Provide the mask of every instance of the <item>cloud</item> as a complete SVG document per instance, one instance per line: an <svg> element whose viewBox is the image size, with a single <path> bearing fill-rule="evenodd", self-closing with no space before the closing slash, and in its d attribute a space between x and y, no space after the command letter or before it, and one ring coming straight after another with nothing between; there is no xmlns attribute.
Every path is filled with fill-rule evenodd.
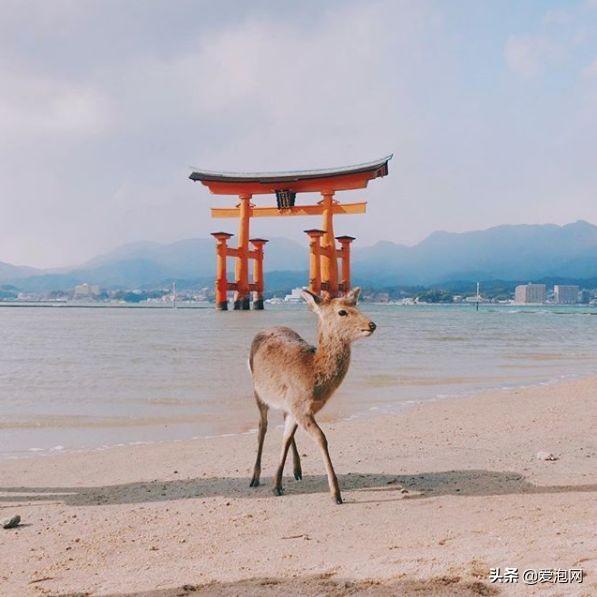
<svg viewBox="0 0 597 597"><path fill-rule="evenodd" d="M285 21L278 15L251 17L196 36L182 52L166 56L144 55L112 68L109 77L117 86L118 101L114 102L120 127L131 130L138 123L159 128L176 126L178 117L184 120L189 130L219 129L220 136L210 140L210 144L190 158L207 159L217 165L217 160L233 161L245 167L258 167L258 161L272 163L297 159L304 165L304 152L322 150L311 159L325 158L327 152L320 140L333 135L338 146L338 136L349 136L362 129L389 128L383 114L396 107L397 95L373 91L385 86L391 87L400 75L409 76L409 69L424 59L426 42L422 32L430 26L423 21L429 12L407 2L395 3L408 18L403 24L387 21L388 3L358 3L336 10L322 11L309 27L300 22ZM402 46L409 48L410 59L396 59L388 69L388 57ZM369 154L364 150L352 156L358 160ZM236 147L231 148L227 140L233 135ZM243 146L257 142L258 149ZM163 119L164 112L170 116L168 122Z"/></svg>
<svg viewBox="0 0 597 597"><path fill-rule="evenodd" d="M543 75L550 71L559 70L572 63L594 44L597 24L590 2L579 2L563 8L547 10L533 26L534 32L511 35L506 41L504 48L504 56L506 63L511 70L521 76L529 78Z"/></svg>
<svg viewBox="0 0 597 597"><path fill-rule="evenodd" d="M594 59L591 63L584 68L583 67L582 73L585 78L596 78L597 76L597 59Z"/></svg>
<svg viewBox="0 0 597 597"><path fill-rule="evenodd" d="M101 3L93 4L93 23L70 3L59 3L59 16L47 7L34 17L37 47L45 47L47 56L7 33L0 46L19 60L0 71L3 89L9 90L0 99L0 184L3 218L0 222L0 259L26 261L46 265L75 262L121 242L151 238L165 241L187 236L207 235L213 224L206 217L207 203L203 188L189 183L187 165L237 169L297 168L358 162L393 150L397 131L412 136L414 128L406 119L414 107L405 86L396 84L398 76L405 79L427 58L425 33L434 30L433 11L408 0L397 2L348 2L315 10L307 9L290 19L288 11L257 7L243 15L242 10L215 24L179 18L182 10L173 11L175 32L161 31L155 15L122 9L115 21ZM295 222L281 224L278 234L296 231ZM388 121L388 115L401 107L403 114ZM405 58L388 58L402 49ZM19 13L12 28L28 15ZM400 21L387 19L388 14L400 15ZM11 232L21 230L19 243Z"/></svg>
<svg viewBox="0 0 597 597"><path fill-rule="evenodd" d="M545 36L534 35L512 36L507 40L504 51L505 58L508 65L513 71L520 75L527 77L531 77L541 74L548 66L562 56L563 51L561 47L553 43Z"/></svg>
<svg viewBox="0 0 597 597"><path fill-rule="evenodd" d="M426 0L232 1L221 3L193 0L138 2L131 0L40 0L25 4L11 0L4 9L0 32L0 260L49 266L76 263L121 243L139 240L169 241L191 236L205 236L216 227L235 224L209 220L207 206L230 203L234 199L209 196L205 188L188 181L188 166L237 170L287 169L350 164L395 151L389 176L343 198L370 202L367 217L339 218L338 232L352 233L363 246L382 238L411 243L437 228L460 230L506 222L535 221L539 212L545 220L597 219L591 191L597 183L591 164L595 116L589 65L597 53L587 8L548 15L544 9L522 10L517 2L508 3L509 19L502 19L502 2L474 11L469 2L440 3ZM254 221L254 234L300 236L313 222L287 219ZM500 77L504 60L517 77Z"/></svg>
<svg viewBox="0 0 597 597"><path fill-rule="evenodd" d="M90 87L47 77L23 73L15 73L4 69L0 71L3 92L0 96L0 131L4 136L11 135L76 134L80 135L95 134L105 131L109 127L111 118L109 101L102 93Z"/></svg>

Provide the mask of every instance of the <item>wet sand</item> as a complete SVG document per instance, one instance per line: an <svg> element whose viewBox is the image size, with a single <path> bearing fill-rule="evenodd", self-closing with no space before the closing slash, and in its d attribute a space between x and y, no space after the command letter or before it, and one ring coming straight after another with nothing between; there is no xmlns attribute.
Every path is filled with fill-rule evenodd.
<svg viewBox="0 0 597 597"><path fill-rule="evenodd" d="M338 507L329 498L322 461L312 441L299 431L296 442L303 457L303 482L285 478L286 496L274 497L269 486L279 453L280 430L272 416L264 455L262 487L249 489L256 438L254 434L125 447L0 462L0 519L20 513L24 526L0 532L0 595L35 595L68 593L173 595L388 594L444 595L509 594L588 595L597 593L597 542L594 531L597 518L597 443L595 438L597 377L525 389L489 392L471 398L451 399L418 405L405 413L324 425L346 503ZM499 585L488 582L489 567L585 569L583 584ZM540 449L556 454L558 461L544 461L535 457Z"/></svg>

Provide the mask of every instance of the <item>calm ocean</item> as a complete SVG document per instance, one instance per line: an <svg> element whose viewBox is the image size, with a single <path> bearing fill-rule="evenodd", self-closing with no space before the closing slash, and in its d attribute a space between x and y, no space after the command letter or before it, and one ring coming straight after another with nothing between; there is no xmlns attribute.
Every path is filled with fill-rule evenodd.
<svg viewBox="0 0 597 597"><path fill-rule="evenodd" d="M270 306L265 312L216 312L210 308L180 309L136 308L36 308L0 307L0 458L29 455L43 455L60 451L249 431L256 426L257 418L246 362L250 342L256 331L272 325L290 325L312 342L315 336L315 319L303 305ZM352 367L342 387L320 418L327 421L382 412L394 412L414 402L467 394L482 389L544 383L597 372L597 309L584 307L531 308L482 306L477 313L472 306L403 306L362 304L362 308L379 324L375 335L354 344Z"/></svg>

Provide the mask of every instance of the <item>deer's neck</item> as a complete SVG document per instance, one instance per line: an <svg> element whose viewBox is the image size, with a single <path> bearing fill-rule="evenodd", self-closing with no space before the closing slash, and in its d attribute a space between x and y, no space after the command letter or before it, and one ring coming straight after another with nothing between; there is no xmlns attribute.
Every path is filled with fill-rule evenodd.
<svg viewBox="0 0 597 597"><path fill-rule="evenodd" d="M330 393L337 388L342 381L349 368L351 352L350 343L342 340L333 334L327 333L320 329L318 333L318 343L315 354L314 360L315 380L316 388L324 395Z"/></svg>

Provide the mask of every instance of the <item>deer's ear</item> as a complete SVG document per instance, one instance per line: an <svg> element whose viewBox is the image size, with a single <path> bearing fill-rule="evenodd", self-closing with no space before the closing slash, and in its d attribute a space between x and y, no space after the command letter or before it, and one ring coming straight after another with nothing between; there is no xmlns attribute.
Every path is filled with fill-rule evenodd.
<svg viewBox="0 0 597 597"><path fill-rule="evenodd" d="M317 312L319 309L319 304L321 303L322 299L317 295L305 288L303 288L301 294L302 297L312 311Z"/></svg>
<svg viewBox="0 0 597 597"><path fill-rule="evenodd" d="M346 294L344 298L345 302L352 305L356 305L361 291L360 287L355 287Z"/></svg>

